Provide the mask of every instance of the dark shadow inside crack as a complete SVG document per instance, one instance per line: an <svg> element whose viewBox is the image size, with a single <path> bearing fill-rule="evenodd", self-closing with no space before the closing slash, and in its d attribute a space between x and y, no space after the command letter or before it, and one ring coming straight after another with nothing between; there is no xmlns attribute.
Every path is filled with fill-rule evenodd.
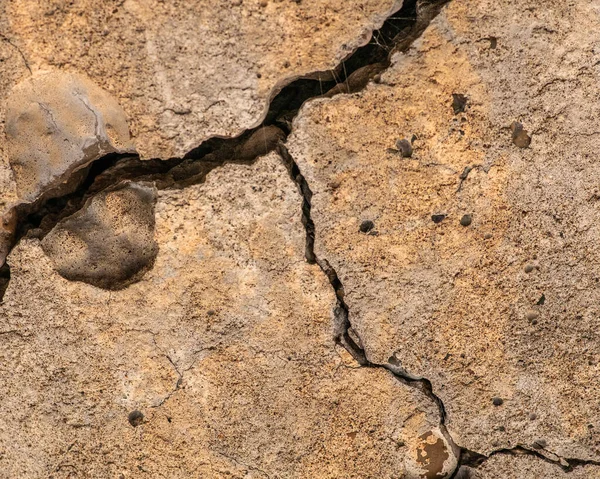
<svg viewBox="0 0 600 479"><path fill-rule="evenodd" d="M138 155L124 154L110 154L94 161L72 179L77 185L73 192L65 193L48 191L36 202L16 205L7 215L16 215L15 227L0 237L0 261L26 235L42 238L62 220L80 210L90 196L122 181L150 181L155 183L158 189L183 187L202 182L211 170L226 163L251 163L257 158L271 151L290 133L292 122L299 109L306 101L323 96L330 97L336 94L360 91L372 80L389 66L391 52L406 50L423 31L448 0L407 0L399 11L393 14L385 21L380 29L374 31L369 43L357 49L333 70L313 73L288 84L271 100L265 120L261 125L233 138L210 138L181 158L141 160ZM309 230L315 230L309 222L304 225ZM312 251L311 246L307 244L307 252Z"/></svg>

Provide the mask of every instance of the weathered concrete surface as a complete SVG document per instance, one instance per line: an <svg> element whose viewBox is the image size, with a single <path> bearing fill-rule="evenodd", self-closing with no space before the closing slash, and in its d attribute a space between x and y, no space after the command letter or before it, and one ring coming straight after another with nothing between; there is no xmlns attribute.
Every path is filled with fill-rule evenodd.
<svg viewBox="0 0 600 479"><path fill-rule="evenodd" d="M409 372L429 378L448 411L448 428L458 444L485 454L497 448L543 443L546 449L564 457L600 459L600 388L597 380L600 362L597 320L600 301L598 258L599 219L597 178L600 172L596 156L600 143L596 118L600 115L597 42L600 20L595 2L555 2L466 0L451 2L407 54L398 56L379 84L372 84L362 93L311 102L297 116L289 147L313 191L312 215L316 228L316 253L334 266L343 284L351 320L370 359L381 364L393 357ZM514 145L510 125L517 120L533 139L528 149ZM413 154L410 160L393 151L397 140L414 136ZM455 111L452 93L467 96L465 112ZM362 220L372 220L375 226L369 235L359 231ZM470 226L460 225L464 215L471 215Z"/></svg>
<svg viewBox="0 0 600 479"><path fill-rule="evenodd" d="M570 471L565 471L559 466L546 462L539 458L528 456L518 455L516 456L501 454L492 457L477 469L477 475L472 479L495 479L499 478L514 479L535 479L539 478L550 479L596 479L600 478L600 467L591 465L579 466Z"/></svg>
<svg viewBox="0 0 600 479"><path fill-rule="evenodd" d="M160 250L154 266L139 282L119 291L107 291L83 283L67 281L54 272L37 239L23 239L9 257L13 275L0 312L0 477L300 477L347 478L448 477L439 470L452 471L456 461L438 427L440 418L435 404L417 390L403 384L382 368L359 368L346 351L334 345L330 312L335 298L325 276L316 265L308 265L304 258L305 233L300 221L301 198L278 156L273 154L252 165L228 165L209 173L206 183L181 190L161 191L156 205L156 237ZM136 429L128 423L128 414L138 409L145 417Z"/></svg>
<svg viewBox="0 0 600 479"><path fill-rule="evenodd" d="M365 0L358 2L341 2L337 0L224 0L217 2L210 0L175 2L129 0L100 2L89 0L39 2L35 0L16 1L2 0L0 10L4 15L2 35L18 47L32 71L60 69L76 73L86 73L95 82L117 98L128 114L137 149L145 158L182 156L211 135L234 136L260 123L273 93L284 84L302 75L333 69L358 46L367 42L373 29L379 27L386 17L402 6L399 0Z"/></svg>

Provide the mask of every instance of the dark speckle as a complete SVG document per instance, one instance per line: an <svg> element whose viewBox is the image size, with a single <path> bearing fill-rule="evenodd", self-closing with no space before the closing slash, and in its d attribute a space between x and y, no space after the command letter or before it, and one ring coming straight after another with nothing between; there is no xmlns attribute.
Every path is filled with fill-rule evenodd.
<svg viewBox="0 0 600 479"><path fill-rule="evenodd" d="M403 139L396 141L396 146L402 157L406 158L410 158L411 157L413 153L413 149L411 144L408 140L404 139Z"/></svg>
<svg viewBox="0 0 600 479"><path fill-rule="evenodd" d="M466 107L467 102L467 98L465 95L461 94L453 93L452 96L453 99L452 104L454 114L456 114L464 112Z"/></svg>
<svg viewBox="0 0 600 479"><path fill-rule="evenodd" d="M503 403L504 402L502 398L498 397L494 397L492 400L493 405L496 406L501 406Z"/></svg>
<svg viewBox="0 0 600 479"><path fill-rule="evenodd" d="M531 138L528 134L526 130L524 129L522 124L518 122L514 122L511 124L512 138L513 142L517 147L522 148L528 148L531 142Z"/></svg>
<svg viewBox="0 0 600 479"><path fill-rule="evenodd" d="M142 412L138 410L133 410L128 416L128 420L130 424L134 427L136 427L142 424L144 419L144 416Z"/></svg>
<svg viewBox="0 0 600 479"><path fill-rule="evenodd" d="M532 445L533 448L538 449L543 449L547 447L547 441L543 439L537 439Z"/></svg>
<svg viewBox="0 0 600 479"><path fill-rule="evenodd" d="M460 224L465 227L469 226L472 222L472 216L467 214L466 214L464 215L463 215L460 221Z"/></svg>
<svg viewBox="0 0 600 479"><path fill-rule="evenodd" d="M546 299L544 294L542 294L540 298L536 304L537 305L544 305Z"/></svg>
<svg viewBox="0 0 600 479"><path fill-rule="evenodd" d="M372 220L365 220L363 221L362 221L359 228L362 233L367 233L373 230L374 226L375 226Z"/></svg>
<svg viewBox="0 0 600 479"><path fill-rule="evenodd" d="M446 215L444 214L435 214L431 216L432 221L437 224L444 220L446 217Z"/></svg>

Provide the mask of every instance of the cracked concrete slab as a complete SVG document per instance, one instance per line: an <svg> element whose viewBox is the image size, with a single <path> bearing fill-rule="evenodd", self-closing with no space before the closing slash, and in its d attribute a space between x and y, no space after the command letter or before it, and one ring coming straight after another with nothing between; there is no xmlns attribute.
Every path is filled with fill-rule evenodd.
<svg viewBox="0 0 600 479"><path fill-rule="evenodd" d="M137 150L145 158L182 156L211 136L235 136L261 122L271 98L283 85L301 76L321 71L329 79L340 62L357 47L369 41L371 32L403 3L398 0L364 0L358 3L333 0L239 0L175 2L126 0L98 2L81 0L66 3L61 0L53 0L40 4L35 0L18 1L2 0L0 10L5 15L0 33L5 42L11 41L15 61L25 62L32 71L59 69L74 73L85 73L95 82L118 99L128 115Z"/></svg>
<svg viewBox="0 0 600 479"><path fill-rule="evenodd" d="M155 208L158 254L153 268L138 282L121 291L109 291L58 276L35 237L21 240L9 257L13 276L0 309L0 378L0 471L8 477L332 477L448 477L457 461L439 428L439 410L423 392L402 383L382 368L360 368L346 351L335 344L330 311L336 299L322 270L304 260L305 231L300 221L301 199L280 158L274 153L250 165L229 164L210 172L205 183L178 190L159 191Z"/></svg>
<svg viewBox="0 0 600 479"><path fill-rule="evenodd" d="M553 2L469 0L449 3L408 53L395 55L392 67L360 93L309 102L295 119L288 147L312 191L312 218L315 224L315 253L330 262L342 282L353 328L369 359L378 363L395 362L412 374L428 378L447 409L447 427L458 445L483 454L520 444L539 447L546 454L586 460L600 458L600 391L596 380L600 358L597 351L598 251L597 132L598 54L595 47L600 20L594 2ZM520 122L532 141L514 140L510 124ZM402 139L412 142L412 157L405 158L395 145Z"/></svg>

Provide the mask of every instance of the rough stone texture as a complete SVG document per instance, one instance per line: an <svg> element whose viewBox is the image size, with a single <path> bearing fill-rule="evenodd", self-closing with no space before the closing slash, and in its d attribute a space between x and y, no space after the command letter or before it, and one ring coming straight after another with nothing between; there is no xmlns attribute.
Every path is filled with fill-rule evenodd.
<svg viewBox="0 0 600 479"><path fill-rule="evenodd" d="M488 459L482 466L477 469L477 475L472 479L536 479L540 478L549 479L596 479L600 478L600 467L592 465L579 466L570 471L565 471L559 466L546 462L539 458L521 455L514 456L510 455L500 454Z"/></svg>
<svg viewBox="0 0 600 479"><path fill-rule="evenodd" d="M12 90L6 102L6 122L7 156L15 178L19 200L31 203L48 191L54 191L54 196L67 193L76 188L80 172L93 161L111 153L125 153L133 149L124 112L115 100L86 77L59 71L36 74L20 83Z"/></svg>
<svg viewBox="0 0 600 479"><path fill-rule="evenodd" d="M597 122L600 113L597 38L600 20L595 2L557 2L468 0L451 2L410 51L397 57L378 85L372 84L362 93L311 102L296 119L289 147L313 192L312 215L316 228L316 252L336 269L343 284L351 320L371 360L384 363L392 357L411 373L429 378L448 411L448 429L458 444L486 454L495 449L544 440L546 449L566 458L600 459L600 407L598 327L600 296L598 269L598 163L595 156L600 146ZM533 138L528 149L514 146L510 125L519 121ZM392 151L397 140L417 135L411 160ZM464 112L453 113L453 93L468 97ZM373 220L375 227L368 235L358 230L362 220ZM464 214L472 215L470 227L459 224ZM436 225L431 218L437 213L446 217ZM501 406L493 406L493 397L504 399ZM489 477L509 477L491 470Z"/></svg>
<svg viewBox="0 0 600 479"><path fill-rule="evenodd" d="M132 183L126 183L102 192L88 200L84 206L74 214L60 221L43 239L42 248L54 264L56 271L65 278L74 281L81 281L108 289L119 289L139 278L145 271L151 267L158 252L158 246L154 238L155 217L154 208L157 193L151 186Z"/></svg>
<svg viewBox="0 0 600 479"><path fill-rule="evenodd" d="M159 193L156 209L156 236L160 249L153 268L138 282L121 291L107 291L79 282L70 282L56 274L37 239L23 239L10 255L12 278L0 311L0 477L200 477L439 478L449 476L432 467L453 471L456 461L438 427L440 418L435 404L415 388L403 384L382 368L359 368L347 352L334 344L330 312L336 298L322 271L304 260L305 233L300 221L301 198L279 158L274 153L252 165L227 165L210 173L204 184ZM136 428L129 423L128 415L137 410L145 416ZM441 465L432 453L437 451L446 461Z"/></svg>
<svg viewBox="0 0 600 479"><path fill-rule="evenodd" d="M85 72L91 79L116 97L128 114L137 150L145 158L182 156L210 136L234 136L259 123L266 112L269 100L281 86L300 76L319 71L329 72L356 47L369 41L371 30L379 27L385 18L403 3L397 0L362 0L358 2L342 2L338 0L248 0L138 1L51 0L41 4L37 0L1 1L0 10L6 17L2 34L20 48L26 62L33 71L59 68L71 72Z"/></svg>
<svg viewBox="0 0 600 479"><path fill-rule="evenodd" d="M434 398L416 383L406 384L381 367L360 367L343 347L334 343L334 289L319 266L306 263L301 196L275 153L249 164L287 135L272 124L197 157L176 161L211 136L233 137L262 122L269 102L282 86L301 76L331 80L340 64L402 2L390 0L282 0L180 1L0 0L0 264L19 233L29 230L0 269L0 295L8 283L0 315L0 477L448 478L458 463ZM363 88L382 63L361 66L346 81L305 106L294 120L283 95L274 111L294 129L286 143L310 187L317 258L328 261L338 273L353 327L348 333L374 364L388 363L429 380L448 413L444 421L466 464L453 478L600 478L600 435L598 244L598 96L600 9L593 1L452 0L412 48L394 56L391 67ZM61 199L43 210L9 207L73 190L89 162L109 152L136 148L146 162L130 156L96 178L83 209L62 221L42 240L35 239L53 219ZM148 183L124 186L123 178L138 171Z"/></svg>

